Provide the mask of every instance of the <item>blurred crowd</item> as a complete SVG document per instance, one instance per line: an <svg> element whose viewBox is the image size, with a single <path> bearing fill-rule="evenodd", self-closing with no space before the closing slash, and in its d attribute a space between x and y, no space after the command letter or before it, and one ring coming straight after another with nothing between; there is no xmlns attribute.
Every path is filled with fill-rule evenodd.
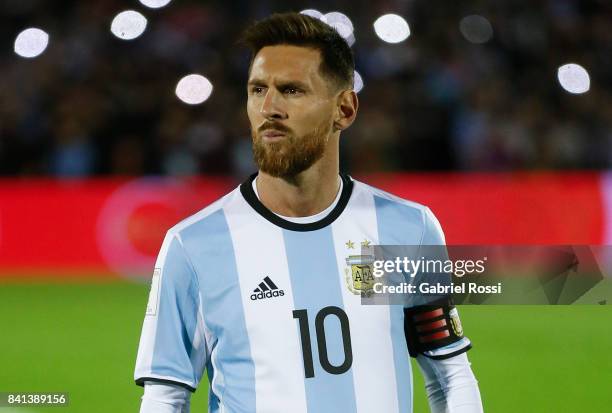
<svg viewBox="0 0 612 413"><path fill-rule="evenodd" d="M336 10L348 14L354 25L356 66L364 81L357 122L342 135L341 154L343 169L353 173L406 170L611 169L612 163L612 3L607 0L548 0L437 2L421 0L358 1L354 0L304 1L173 1L165 8L149 9L134 0L75 1L3 0L0 6L2 16L0 62L0 175L49 175L53 176L230 174L241 177L255 170L252 160L249 126L245 111L248 53L234 44L247 24L273 12L313 8L325 12ZM193 72L206 76L214 85L212 96L202 104L191 106L179 101L174 92L179 79ZM143 35L132 41L118 40L109 30L113 16L124 9L136 9L146 16L149 24ZM386 44L376 36L371 25L378 16L392 12L402 15L410 24L411 36L400 44ZM27 27L40 27L50 34L49 46L43 54L30 60L13 53L14 36ZM557 79L557 67L570 62L581 64L590 74L591 87L587 93L576 95L563 91ZM492 36L475 39L459 27L463 17L480 14L492 25Z"/></svg>

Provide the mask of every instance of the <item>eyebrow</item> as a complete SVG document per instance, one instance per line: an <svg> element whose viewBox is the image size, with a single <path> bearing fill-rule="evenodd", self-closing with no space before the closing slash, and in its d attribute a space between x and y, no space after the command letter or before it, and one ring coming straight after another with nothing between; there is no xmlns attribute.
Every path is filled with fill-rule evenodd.
<svg viewBox="0 0 612 413"><path fill-rule="evenodd" d="M301 81L297 80L293 80L289 81L281 81L276 84L277 88L281 89L289 87L294 87L300 89L306 90L310 90L310 87L305 83ZM248 86L266 86L266 82L260 79L253 79L248 82Z"/></svg>

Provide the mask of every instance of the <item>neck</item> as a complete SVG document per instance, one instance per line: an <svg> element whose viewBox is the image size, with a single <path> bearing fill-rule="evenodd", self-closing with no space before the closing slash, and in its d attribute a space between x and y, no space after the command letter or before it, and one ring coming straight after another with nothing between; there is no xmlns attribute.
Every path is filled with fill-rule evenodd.
<svg viewBox="0 0 612 413"><path fill-rule="evenodd" d="M300 217L314 215L324 210L332 203L336 196L339 188L339 172L338 157L326 155L306 170L297 175L289 177L275 177L260 171L256 183L260 200L265 207L277 214L289 217Z"/></svg>

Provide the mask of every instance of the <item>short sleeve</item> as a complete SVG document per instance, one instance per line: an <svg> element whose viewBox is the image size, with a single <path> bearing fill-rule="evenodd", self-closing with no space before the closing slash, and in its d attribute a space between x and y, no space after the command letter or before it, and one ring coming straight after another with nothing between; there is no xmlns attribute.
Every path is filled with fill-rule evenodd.
<svg viewBox="0 0 612 413"><path fill-rule="evenodd" d="M429 208L425 208L424 215L424 227L423 236L421 244L424 245L446 245L445 236L441 226L438 220Z"/></svg>
<svg viewBox="0 0 612 413"><path fill-rule="evenodd" d="M140 340L134 377L137 384L143 386L145 381L154 381L178 384L194 392L201 379L207 359L207 345L198 280L177 234L169 232L163 243L154 269L148 303Z"/></svg>
<svg viewBox="0 0 612 413"><path fill-rule="evenodd" d="M471 348L471 343L464 335L458 312L450 295L435 295L419 296L412 301L413 305L404 309L404 327L406 339L411 357L416 357L419 353L434 359L446 359L462 353ZM443 231L439 222L430 209L426 208L424 212L424 226L419 259L444 262L449 258ZM415 283L442 284L447 284L451 282L451 274L444 271L438 272L419 273L415 279Z"/></svg>

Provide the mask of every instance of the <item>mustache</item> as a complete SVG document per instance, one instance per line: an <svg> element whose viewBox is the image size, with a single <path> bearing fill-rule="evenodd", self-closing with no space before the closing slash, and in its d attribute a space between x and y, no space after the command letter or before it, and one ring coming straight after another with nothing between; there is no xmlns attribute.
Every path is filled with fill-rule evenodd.
<svg viewBox="0 0 612 413"><path fill-rule="evenodd" d="M272 129L277 130L281 132L290 133L292 132L291 129L284 125L279 123L271 122L266 122L260 126L257 131L260 133L264 132L265 130Z"/></svg>

